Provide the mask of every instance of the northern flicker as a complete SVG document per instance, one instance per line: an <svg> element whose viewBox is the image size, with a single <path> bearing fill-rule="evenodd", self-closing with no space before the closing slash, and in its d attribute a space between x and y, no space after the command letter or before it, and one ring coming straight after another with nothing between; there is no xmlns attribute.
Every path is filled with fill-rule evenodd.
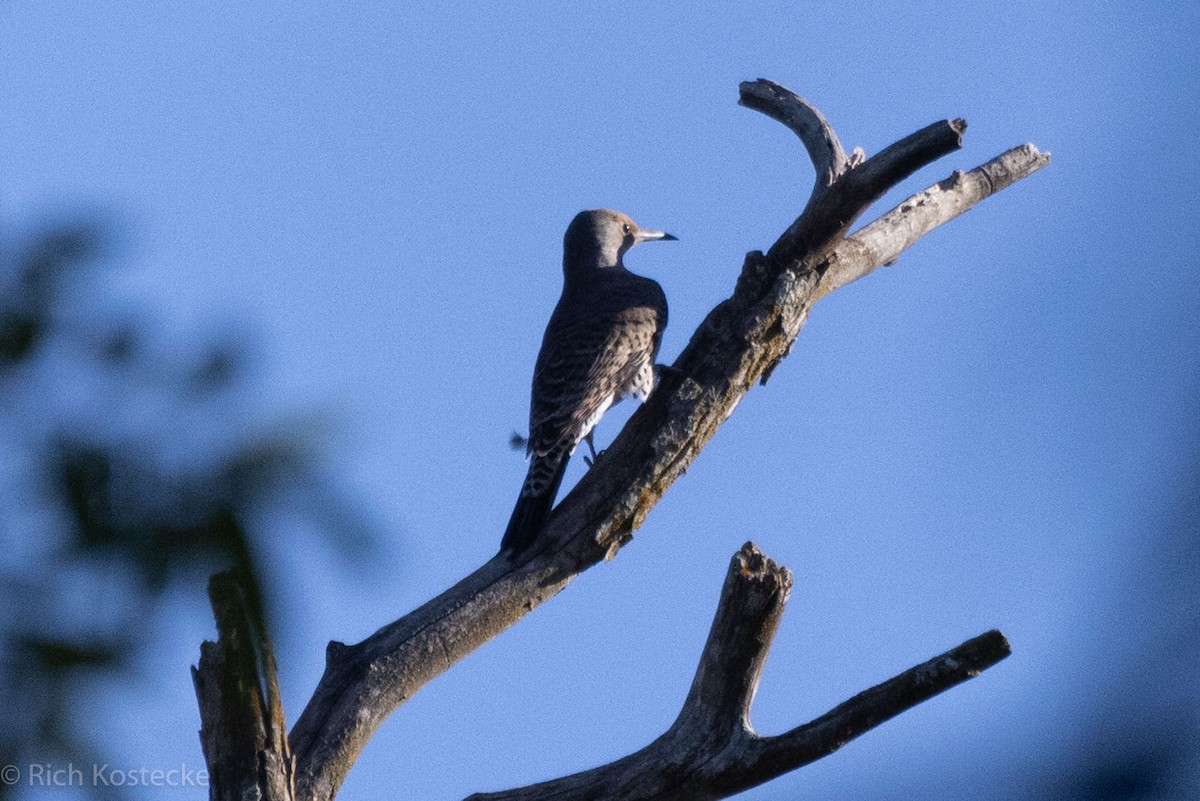
<svg viewBox="0 0 1200 801"><path fill-rule="evenodd" d="M622 263L625 252L643 241L677 239L663 232L641 229L626 215L610 210L590 210L579 213L570 224L564 237L563 290L544 333L533 376L527 452L531 462L500 548L518 555L535 540L551 510L569 459L582 440L591 445L591 431L608 408L630 394L643 401L654 387L654 362L667 321L667 304L663 291L655 281L629 272Z"/></svg>

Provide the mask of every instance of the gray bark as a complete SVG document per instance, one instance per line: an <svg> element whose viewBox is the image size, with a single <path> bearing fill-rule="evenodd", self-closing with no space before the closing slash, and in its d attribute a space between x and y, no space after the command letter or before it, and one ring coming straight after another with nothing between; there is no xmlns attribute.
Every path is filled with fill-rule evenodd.
<svg viewBox="0 0 1200 801"><path fill-rule="evenodd" d="M582 798L611 801L698 801L724 798L828 755L852 739L901 712L975 675L1010 654L1008 643L998 631L989 632L853 698L815 720L778 736L760 736L750 723L751 706L765 661L792 585L792 575L748 543L735 554L726 577L716 615L690 691L679 716L669 730L644 749L605 766L528 787L496 793L472 795L468 801L576 801Z"/></svg>
<svg viewBox="0 0 1200 801"><path fill-rule="evenodd" d="M1045 165L1049 158L1031 145L1020 146L967 173L958 173L911 198L850 237L848 231L869 205L913 172L959 147L966 122L940 121L906 137L869 159L858 148L847 157L831 126L812 105L782 87L762 80L741 85L741 102L785 124L802 140L818 176L805 209L766 253L749 252L732 295L712 310L646 403L638 409L609 448L553 512L538 543L514 563L499 555L440 595L355 645L329 644L324 675L291 734L299 799L332 799L365 744L389 714L437 676L564 588L577 574L617 553L665 491L686 469L752 386L765 380L787 354L815 301L895 259L920 236ZM748 726L749 701L791 579L754 550L738 554L756 579L725 585L745 601L723 600L689 700L674 727L652 746L680 756L645 775L652 762L638 754L582 775L487 798L718 798L768 779L821 756L870 727L1000 659L1008 649L999 633L991 632L860 695L821 718L781 737L759 738ZM747 643L743 629L758 631L762 641ZM658 796L636 789L654 781Z"/></svg>

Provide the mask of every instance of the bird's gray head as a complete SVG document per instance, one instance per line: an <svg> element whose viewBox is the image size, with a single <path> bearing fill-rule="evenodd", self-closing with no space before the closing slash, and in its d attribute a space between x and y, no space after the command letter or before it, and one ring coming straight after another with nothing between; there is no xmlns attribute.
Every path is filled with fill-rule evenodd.
<svg viewBox="0 0 1200 801"><path fill-rule="evenodd" d="M623 266L622 257L633 246L642 242L656 240L676 240L674 236L663 232L639 228L629 217L619 212L605 209L581 211L569 225L564 238L564 273L569 274L599 268Z"/></svg>

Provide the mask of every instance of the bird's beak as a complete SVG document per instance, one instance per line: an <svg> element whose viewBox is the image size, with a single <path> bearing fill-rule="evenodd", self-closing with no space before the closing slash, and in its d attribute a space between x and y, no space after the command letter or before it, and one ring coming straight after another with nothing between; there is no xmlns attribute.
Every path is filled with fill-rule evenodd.
<svg viewBox="0 0 1200 801"><path fill-rule="evenodd" d="M642 229L638 229L635 235L635 239L636 243L655 240L666 241L677 241L677 237L665 232Z"/></svg>

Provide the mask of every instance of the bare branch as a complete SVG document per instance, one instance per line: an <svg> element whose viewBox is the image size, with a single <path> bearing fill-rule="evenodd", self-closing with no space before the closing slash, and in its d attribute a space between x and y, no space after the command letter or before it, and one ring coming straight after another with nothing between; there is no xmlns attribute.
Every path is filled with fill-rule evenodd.
<svg viewBox="0 0 1200 801"><path fill-rule="evenodd" d="M957 217L984 199L1047 165L1051 154L1041 152L1031 143L1012 149L968 172L956 172L947 179L912 196L838 245L830 255L828 267L814 301L864 276L879 266L893 264L901 253L930 231Z"/></svg>
<svg viewBox="0 0 1200 801"><path fill-rule="evenodd" d="M669 486L680 476L753 385L766 378L788 352L815 301L829 292L825 278L833 271L836 287L876 268L875 255L899 253L886 231L903 229L910 215L928 230L932 203L897 211L897 218L864 227L851 243L844 236L868 205L913 171L958 147L965 122L947 120L920 130L865 161L850 164L804 211L767 253L748 253L733 294L708 314L670 371L592 468L554 510L537 544L514 563L499 555L447 591L355 646L330 644L324 676L290 736L297 763L297 792L304 799L331 799L363 747L385 718L429 681L561 590L574 576L618 552ZM838 149L806 133L800 138L812 151L813 164L835 165ZM1012 171L982 168L996 190L1035 170L1015 162ZM779 114L804 115L787 95L755 95L756 108L769 114L773 96L792 108ZM965 194L953 206L955 215L987 195ZM789 122L803 131L825 129L828 122Z"/></svg>
<svg viewBox="0 0 1200 801"><path fill-rule="evenodd" d="M852 158L847 159L836 133L821 113L806 100L787 89L766 79L740 84L740 104L758 111L784 124L802 140L816 171L815 187L803 212L767 253L768 261L782 268L796 268L804 258L820 254L819 243L835 243L865 210L887 190L920 168L961 146L961 138L967 123L961 119L933 124L895 143L868 160L860 147L856 148Z"/></svg>
<svg viewBox="0 0 1200 801"><path fill-rule="evenodd" d="M834 130L818 109L800 96L768 79L740 83L739 89L739 105L759 111L784 125L801 139L812 161L816 174L812 196L816 197L835 182L849 167L862 158L861 151L856 151L854 163L848 160Z"/></svg>
<svg viewBox="0 0 1200 801"><path fill-rule="evenodd" d="M732 558L714 620L691 687L680 714L671 728L694 736L698 733L725 733L740 729L749 729L750 709L768 653L793 585L792 573L768 558L751 542L747 542Z"/></svg>
<svg viewBox="0 0 1200 801"><path fill-rule="evenodd" d="M961 137L967 126L963 119L934 123L900 140L843 175L823 193L811 200L802 213L769 250L766 258L781 269L798 269L807 259L811 261L825 255L822 246L836 244L868 207L894 186L916 171L961 146Z"/></svg>
<svg viewBox="0 0 1200 801"><path fill-rule="evenodd" d="M981 672L1010 654L1008 643L999 632L991 631L850 699L824 715L779 736L758 736L750 722L750 709L766 657L792 586L792 574L763 555L752 543L747 543L733 557L713 624L691 690L676 721L669 730L644 749L605 766L523 788L471 796L469 801L571 801L602 798L608 801L696 801L725 798L828 755L878 724Z"/></svg>
<svg viewBox="0 0 1200 801"><path fill-rule="evenodd" d="M291 743L297 758L297 786L301 799L330 799L372 734L391 712L444 670L519 620L524 614L559 591L579 571L561 556L539 558L516 568L499 555L448 590L355 646L331 643L327 651L325 672L317 689L292 731Z"/></svg>
<svg viewBox="0 0 1200 801"><path fill-rule="evenodd" d="M209 582L209 593L219 633L218 643L203 642L199 665L192 670L201 714L201 741L209 773L210 798L216 801L240 801L249 797L271 801L292 801L295 797L293 775L294 764L289 748L279 691L273 649L264 629L261 608L250 586L231 571L214 575Z"/></svg>
<svg viewBox="0 0 1200 801"><path fill-rule="evenodd" d="M755 770L765 774L757 783L825 757L848 742L893 717L978 674L1010 655L1011 647L1001 631L991 630L855 696L819 718L781 735L759 739L751 759Z"/></svg>

